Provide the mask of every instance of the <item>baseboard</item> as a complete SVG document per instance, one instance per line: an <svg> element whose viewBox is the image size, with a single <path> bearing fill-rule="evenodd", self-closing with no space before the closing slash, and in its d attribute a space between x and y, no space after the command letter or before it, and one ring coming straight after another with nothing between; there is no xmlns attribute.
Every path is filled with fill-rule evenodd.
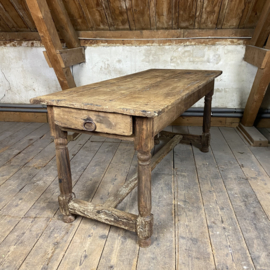
<svg viewBox="0 0 270 270"><path fill-rule="evenodd" d="M23 112L0 112L0 121L11 122L32 122L43 123L47 123L48 121L47 117L47 113L41 113Z"/></svg>

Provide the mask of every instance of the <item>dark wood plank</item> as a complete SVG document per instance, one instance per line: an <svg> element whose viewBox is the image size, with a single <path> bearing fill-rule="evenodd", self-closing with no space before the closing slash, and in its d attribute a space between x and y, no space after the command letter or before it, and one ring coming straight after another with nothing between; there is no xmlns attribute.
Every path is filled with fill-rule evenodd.
<svg viewBox="0 0 270 270"><path fill-rule="evenodd" d="M263 47L269 35L270 31L270 15L269 17L270 11L270 2L268 1L266 1L260 16L258 21L252 38L250 42L250 45L258 46L259 47Z"/></svg>
<svg viewBox="0 0 270 270"><path fill-rule="evenodd" d="M246 4L246 1L244 0L239 0L237 1L229 1L226 8L226 13L223 21L222 28L238 28L238 26L240 22L243 15Z"/></svg>
<svg viewBox="0 0 270 270"><path fill-rule="evenodd" d="M16 26L18 31L27 31L31 30L29 28L21 17L17 11L14 7L10 0L1 0L1 4L5 10L6 12L11 18L14 22Z"/></svg>
<svg viewBox="0 0 270 270"><path fill-rule="evenodd" d="M196 0L187 1L183 0L179 0L179 28L195 28L196 13L198 5L198 1Z"/></svg>
<svg viewBox="0 0 270 270"><path fill-rule="evenodd" d="M254 5L251 11L249 16L244 23L243 27L247 28L252 27L254 27L255 28L259 19L265 4L267 0L256 0ZM238 26L241 28L243 28L240 25ZM240 23L241 25L241 22Z"/></svg>
<svg viewBox="0 0 270 270"><path fill-rule="evenodd" d="M132 0L133 13L135 25L135 29L138 30L150 29L151 28L150 17L150 10L149 1L137 0Z"/></svg>
<svg viewBox="0 0 270 270"><path fill-rule="evenodd" d="M202 13L200 22L199 27L200 28L216 28L218 20L219 12L221 5L222 0L204 0L203 5Z"/></svg>
<svg viewBox="0 0 270 270"><path fill-rule="evenodd" d="M91 30L91 26L90 29L88 23L90 21L86 19L86 14L87 10L82 9L86 7L81 4L85 2L82 0L79 1L75 0L63 0L63 3L65 7L71 22L71 23L76 30L78 31ZM56 26L59 30L62 26L62 24L61 22L56 20ZM53 6L52 6L51 7L52 12L54 8ZM48 4L52 3L50 2L52 1L48 1Z"/></svg>
<svg viewBox="0 0 270 270"><path fill-rule="evenodd" d="M156 20L156 29L172 29L173 17L173 7L172 9L173 1L171 0L156 0L156 5L154 10L150 5L150 11L151 12L154 14L155 14ZM151 29L155 29L155 24L153 27L154 20L151 20ZM150 4L152 3L151 1Z"/></svg>
<svg viewBox="0 0 270 270"><path fill-rule="evenodd" d="M36 28L34 22L27 6L26 1L18 0L10 0L10 1L23 20L24 22L28 27L31 31L36 31Z"/></svg>
<svg viewBox="0 0 270 270"><path fill-rule="evenodd" d="M90 16L91 16L94 25L94 29L97 30L109 30L109 26L107 20L105 12L102 6L101 1L83 0L84 1L87 8Z"/></svg>
<svg viewBox="0 0 270 270"><path fill-rule="evenodd" d="M111 18L114 30L130 30L128 17L126 6L126 1L124 0L108 0L108 13L110 13Z"/></svg>

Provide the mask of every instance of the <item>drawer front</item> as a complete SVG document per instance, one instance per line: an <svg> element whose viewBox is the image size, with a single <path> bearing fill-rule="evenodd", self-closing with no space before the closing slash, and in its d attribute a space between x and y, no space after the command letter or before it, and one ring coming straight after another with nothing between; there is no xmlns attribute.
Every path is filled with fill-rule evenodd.
<svg viewBox="0 0 270 270"><path fill-rule="evenodd" d="M130 136L133 132L132 118L131 116L114 113L101 112L76 109L61 107L54 107L54 120L57 125L68 128L82 130L93 131L97 132L114 134Z"/></svg>

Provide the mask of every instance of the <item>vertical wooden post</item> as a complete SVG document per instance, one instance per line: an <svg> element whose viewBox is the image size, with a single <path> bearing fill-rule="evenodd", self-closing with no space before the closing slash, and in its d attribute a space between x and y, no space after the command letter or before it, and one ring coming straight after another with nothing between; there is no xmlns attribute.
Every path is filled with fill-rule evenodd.
<svg viewBox="0 0 270 270"><path fill-rule="evenodd" d="M202 144L201 151L204 152L208 152L209 150L210 140L210 136L211 118L211 106L214 89L212 89L205 97L204 113L203 118L203 129L202 140ZM214 84L213 87L214 88Z"/></svg>
<svg viewBox="0 0 270 270"><path fill-rule="evenodd" d="M74 222L75 218L69 211L68 204L73 197L72 188L72 182L69 153L67 146L68 141L67 140L67 132L61 130L54 122L53 108L50 106L48 106L48 115L51 132L55 139L54 139L56 150L56 157L58 173L59 185L60 190L60 194L58 198L60 210L63 215L63 222L68 223Z"/></svg>
<svg viewBox="0 0 270 270"><path fill-rule="evenodd" d="M259 68L255 77L252 88L250 92L241 122L244 126L249 127L253 126L264 97L268 86L270 82L270 61L268 60L264 69Z"/></svg>
<svg viewBox="0 0 270 270"><path fill-rule="evenodd" d="M139 246L142 247L148 247L151 243L151 237L153 229L153 216L151 213L151 151L154 146L153 127L153 123L152 119L146 118L141 118L137 117L136 120L136 125L135 130L136 134L135 141L135 148L138 152L138 204L139 216L137 220L137 230Z"/></svg>

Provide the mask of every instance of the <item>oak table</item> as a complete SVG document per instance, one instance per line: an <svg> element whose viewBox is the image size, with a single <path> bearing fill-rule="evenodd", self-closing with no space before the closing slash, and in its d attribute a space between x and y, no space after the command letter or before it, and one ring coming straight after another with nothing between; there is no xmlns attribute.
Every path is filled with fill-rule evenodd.
<svg viewBox="0 0 270 270"><path fill-rule="evenodd" d="M48 117L52 135L55 139L57 165L60 191L59 204L65 222L69 223L74 221L74 215L79 215L132 231L138 234L138 242L141 247L146 247L150 245L153 226L153 216L151 212L151 172L160 161L179 143L197 144L204 153L208 151L210 138L211 108L211 103L214 87L214 80L223 72L219 71L153 69L105 81L71 89L35 98L30 101L34 104L46 104L48 109ZM123 186L102 205L76 199L72 190L72 181L69 156L67 145L67 131L86 133L125 140L134 141L138 159L138 169L137 174L127 181ZM161 131L169 125L202 97L205 97L205 102L203 122L203 131L202 135L183 134ZM138 204L139 216L116 209L117 205L138 185ZM165 137L170 139L161 150L151 157L151 151L155 143L159 143L159 139Z"/></svg>

